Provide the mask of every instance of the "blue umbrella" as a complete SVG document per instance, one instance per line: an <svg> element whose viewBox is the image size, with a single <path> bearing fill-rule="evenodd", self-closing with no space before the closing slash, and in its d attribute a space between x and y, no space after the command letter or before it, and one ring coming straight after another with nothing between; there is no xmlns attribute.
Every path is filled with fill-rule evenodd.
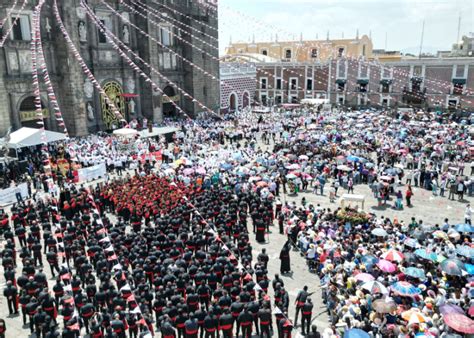
<svg viewBox="0 0 474 338"><path fill-rule="evenodd" d="M474 275L474 265L472 264L465 263L465 269L469 275Z"/></svg>
<svg viewBox="0 0 474 338"><path fill-rule="evenodd" d="M450 275L461 276L462 276L465 269L464 265L460 260L456 259L446 259L440 264L442 271Z"/></svg>
<svg viewBox="0 0 474 338"><path fill-rule="evenodd" d="M356 156L352 155L349 155L346 159L348 160L346 161L355 162L359 162L360 160L360 158Z"/></svg>
<svg viewBox="0 0 474 338"><path fill-rule="evenodd" d="M426 260L436 261L437 259L437 254L434 252L428 252L424 247L423 249L419 249L415 251L415 255L416 255Z"/></svg>
<svg viewBox="0 0 474 338"><path fill-rule="evenodd" d="M420 245L416 239L410 238L407 237L403 242L403 244L407 246L412 248L416 248L420 246Z"/></svg>
<svg viewBox="0 0 474 338"><path fill-rule="evenodd" d="M420 289L409 283L404 281L400 281L391 285L391 289L403 296L413 296L418 294L422 291Z"/></svg>
<svg viewBox="0 0 474 338"><path fill-rule="evenodd" d="M370 338L370 335L366 332L360 329L352 328L354 329L346 330L343 337L346 338Z"/></svg>
<svg viewBox="0 0 474 338"><path fill-rule="evenodd" d="M456 249L456 253L462 256L472 259L474 258L474 249L470 247L466 246L458 246Z"/></svg>
<svg viewBox="0 0 474 338"><path fill-rule="evenodd" d="M414 278L417 278L421 280L425 280L426 279L425 272L421 269L413 267L408 267L404 272L404 274L410 276Z"/></svg>
<svg viewBox="0 0 474 338"><path fill-rule="evenodd" d="M367 266L372 266L376 264L379 260L377 257L370 255L366 255L361 258L362 263Z"/></svg>
<svg viewBox="0 0 474 338"><path fill-rule="evenodd" d="M455 228L455 230L461 233L473 233L474 231L474 227L472 225L468 224L457 224Z"/></svg>
<svg viewBox="0 0 474 338"><path fill-rule="evenodd" d="M233 167L233 165L228 163L224 163L219 166L222 168L222 169L228 171L226 170L231 170Z"/></svg>

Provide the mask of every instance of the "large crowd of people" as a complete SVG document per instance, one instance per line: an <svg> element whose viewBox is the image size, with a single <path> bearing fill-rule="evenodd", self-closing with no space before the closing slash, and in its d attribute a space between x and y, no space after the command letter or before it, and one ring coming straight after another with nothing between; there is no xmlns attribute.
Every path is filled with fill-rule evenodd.
<svg viewBox="0 0 474 338"><path fill-rule="evenodd" d="M4 242L1 256L6 284L4 294L10 315L0 327L8 329L9 321L20 320L38 337L77 337L86 333L93 337L192 337L268 336L291 337L294 327L309 337L340 337L361 331L379 337L412 337L422 334L442 337L455 333L474 333L471 278L474 272L470 205L461 204L465 223L453 225L441 215L439 224L428 225L418 218L409 222L348 208L323 208L305 198L335 201L342 191L352 193L367 184L382 209L393 201L393 209L418 208L411 200L414 188L425 189L437 196L465 202L473 195L470 129L464 124L437 122L426 115L390 114L383 111L350 112L346 111L319 112L306 107L288 112L277 112L260 115L247 111L221 121L214 120L173 122L179 129L170 145L165 139L118 138L106 135L94 135L48 146L53 163L59 159L85 167L106 162L108 175L100 184L72 183L71 175L54 166L52 172L26 148L21 154L30 164L25 175L31 182L31 197L1 211L0 229ZM322 280L322 298L328 309L329 321L324 329L312 325L313 293L302 287L295 299L295 319L288 314L293 306L281 276L270 277L266 250L254 257L251 242L268 243L267 236L273 224L288 238L280 253L280 274L291 272L290 252L297 249L307 258L308 268ZM286 197L299 196L305 191L300 205L286 201ZM58 189L51 192L43 182L52 177ZM161 158L149 156L159 151Z"/></svg>

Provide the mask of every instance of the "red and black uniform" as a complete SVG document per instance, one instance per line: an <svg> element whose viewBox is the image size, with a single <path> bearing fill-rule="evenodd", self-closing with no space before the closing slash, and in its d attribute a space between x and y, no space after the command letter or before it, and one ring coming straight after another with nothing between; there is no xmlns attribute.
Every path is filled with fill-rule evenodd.
<svg viewBox="0 0 474 338"><path fill-rule="evenodd" d="M219 330L223 332L222 333L224 338L230 338L232 337L233 327L234 320L232 314L229 312L226 313L220 316L219 321Z"/></svg>

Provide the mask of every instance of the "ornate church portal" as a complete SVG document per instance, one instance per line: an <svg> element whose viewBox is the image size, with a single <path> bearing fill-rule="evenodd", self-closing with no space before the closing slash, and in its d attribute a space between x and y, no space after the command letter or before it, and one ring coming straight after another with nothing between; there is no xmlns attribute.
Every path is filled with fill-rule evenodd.
<svg viewBox="0 0 474 338"><path fill-rule="evenodd" d="M118 83L114 81L110 81L105 84L103 88L105 92L108 97L123 116L125 116L125 101L123 95L122 97L123 91L122 86ZM107 103L104 97L101 94L101 102L102 118L105 125L108 130L121 127L119 122L119 118L114 113L112 108Z"/></svg>

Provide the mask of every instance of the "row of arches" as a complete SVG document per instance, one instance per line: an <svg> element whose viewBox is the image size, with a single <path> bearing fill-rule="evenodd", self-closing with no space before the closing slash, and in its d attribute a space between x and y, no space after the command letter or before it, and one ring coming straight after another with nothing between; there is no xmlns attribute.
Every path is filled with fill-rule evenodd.
<svg viewBox="0 0 474 338"><path fill-rule="evenodd" d="M248 91L244 91L241 100L239 100L238 94L234 92L230 93L228 100L228 104L229 110L230 112L234 112L238 110L240 108L245 108L249 106L250 104L250 95Z"/></svg>

